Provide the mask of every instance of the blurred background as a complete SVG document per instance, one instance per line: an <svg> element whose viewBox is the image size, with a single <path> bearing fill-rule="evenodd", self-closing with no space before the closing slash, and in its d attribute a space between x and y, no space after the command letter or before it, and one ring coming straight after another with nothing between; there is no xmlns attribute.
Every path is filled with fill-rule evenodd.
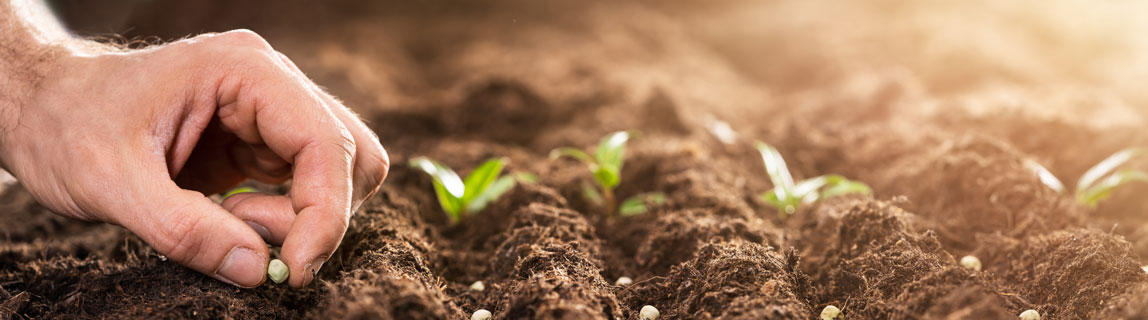
<svg viewBox="0 0 1148 320"><path fill-rule="evenodd" d="M474 83L491 79L515 79L557 105L617 104L648 99L654 92L665 92L684 107L688 119L712 113L732 123L759 121L773 114L829 109L879 113L889 117L941 116L957 108L973 115L1023 112L1027 117L1049 117L1095 127L1125 126L1144 127L1148 117L1148 34L1147 3L1140 1L998 1L994 0L928 1L650 1L610 2L509 0L491 1L240 1L54 0L50 3L70 28L80 35L137 46L160 43L198 34L246 27L260 33L320 83L361 113L391 108L453 104Z"/></svg>

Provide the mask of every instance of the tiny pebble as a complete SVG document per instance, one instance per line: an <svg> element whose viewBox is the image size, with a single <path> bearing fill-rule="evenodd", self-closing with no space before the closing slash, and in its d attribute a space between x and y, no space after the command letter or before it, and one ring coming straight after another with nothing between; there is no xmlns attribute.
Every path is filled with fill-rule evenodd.
<svg viewBox="0 0 1148 320"><path fill-rule="evenodd" d="M981 271L982 267L981 261L975 256L968 255L961 258L960 264L967 269L977 271Z"/></svg>
<svg viewBox="0 0 1148 320"><path fill-rule="evenodd" d="M485 286L483 282L481 281L476 281L469 287L471 291L476 291L480 292L485 290Z"/></svg>
<svg viewBox="0 0 1148 320"><path fill-rule="evenodd" d="M1019 315L1019 318L1023 320L1039 320L1041 319L1041 315L1035 310L1030 309L1023 312Z"/></svg>
<svg viewBox="0 0 1148 320"><path fill-rule="evenodd" d="M489 311L484 309L480 309L473 313L471 320L487 320L492 319L492 313Z"/></svg>
<svg viewBox="0 0 1148 320"><path fill-rule="evenodd" d="M639 315L639 319L644 320L655 320L661 315L658 309L650 305L646 305L641 308Z"/></svg>
<svg viewBox="0 0 1148 320"><path fill-rule="evenodd" d="M283 261L279 259L274 259L269 262L268 268L268 274L270 279L275 283L281 283L285 281L289 276L289 269Z"/></svg>
<svg viewBox="0 0 1148 320"><path fill-rule="evenodd" d="M838 307L831 305L824 307L820 315L821 320L832 320L837 318L841 311Z"/></svg>
<svg viewBox="0 0 1148 320"><path fill-rule="evenodd" d="M633 283L632 279L628 277L622 276L624 277L620 277L616 280L615 285L620 286L627 286Z"/></svg>

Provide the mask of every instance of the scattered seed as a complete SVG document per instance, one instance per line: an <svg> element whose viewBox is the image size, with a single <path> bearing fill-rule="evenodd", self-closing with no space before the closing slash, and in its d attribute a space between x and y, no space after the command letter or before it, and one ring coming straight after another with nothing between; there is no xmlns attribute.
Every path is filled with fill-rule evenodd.
<svg viewBox="0 0 1148 320"><path fill-rule="evenodd" d="M275 283L281 283L285 281L289 276L289 269L283 261L279 259L274 259L269 263L268 268L268 274L271 280Z"/></svg>
<svg viewBox="0 0 1148 320"><path fill-rule="evenodd" d="M1144 272L1148 273L1148 265L1144 266L1141 267Z"/></svg>
<svg viewBox="0 0 1148 320"><path fill-rule="evenodd" d="M633 283L632 279L628 277L622 276L624 277L620 277L616 280L615 285L620 286L627 286Z"/></svg>
<svg viewBox="0 0 1148 320"><path fill-rule="evenodd" d="M1041 319L1041 315L1035 310L1030 309L1023 312L1019 315L1019 318L1023 320L1039 320Z"/></svg>
<svg viewBox="0 0 1148 320"><path fill-rule="evenodd" d="M471 284L469 288L473 291L480 292L485 290L485 286L483 282L481 281L475 281L475 282Z"/></svg>
<svg viewBox="0 0 1148 320"><path fill-rule="evenodd" d="M646 305L641 308L639 315L639 320L655 320L661 315L658 309L650 305Z"/></svg>
<svg viewBox="0 0 1148 320"><path fill-rule="evenodd" d="M492 314L489 310L481 309L476 311L472 314L471 320L487 320L492 319Z"/></svg>
<svg viewBox="0 0 1148 320"><path fill-rule="evenodd" d="M819 317L823 320L832 320L838 317L841 311L838 307L831 305L824 307Z"/></svg>
<svg viewBox="0 0 1148 320"><path fill-rule="evenodd" d="M961 258L960 264L967 269L977 271L981 271L982 267L981 261L977 257L970 255L968 255Z"/></svg>

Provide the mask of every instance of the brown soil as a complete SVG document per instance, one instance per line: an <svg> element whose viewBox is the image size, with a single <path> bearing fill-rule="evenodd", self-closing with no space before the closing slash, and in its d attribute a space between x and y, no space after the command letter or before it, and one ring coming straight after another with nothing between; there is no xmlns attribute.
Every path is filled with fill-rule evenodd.
<svg viewBox="0 0 1148 320"><path fill-rule="evenodd" d="M1024 159L1038 160L1060 177L1076 177L1105 155L1126 146L1148 144L1143 118L1104 127L1032 110L980 112L954 101L995 77L1013 80L1002 87L1043 86L1020 69L1004 78L990 58L963 57L972 71L940 68L914 77L881 68L857 69L837 59L826 41L786 36L797 27L778 16L763 38L784 44L771 55L780 67L764 71L746 55L756 49L700 28L685 31L678 21L699 22L697 16L730 14L731 3L695 12L690 4L671 2L664 7L497 1L498 10L435 0L420 5L348 2L201 2L197 5L145 3L122 17L128 35L173 39L189 33L247 27L260 31L311 75L368 119L396 164L383 188L354 218L342 246L311 287L297 291L273 284L242 291L172 263L124 229L60 218L41 207L17 185L0 193L0 318L261 318L468 319L476 309L489 309L497 319L637 319L641 306L656 305L664 319L812 319L828 304L842 308L845 319L1014 319L1023 310L1036 309L1047 319L1140 319L1148 317L1148 275L1139 268L1148 252L1147 184L1123 188L1098 208L1083 207L1043 186L1023 164ZM509 170L537 173L538 183L522 184L465 223L451 227L436 203L429 178L403 164L422 154L456 168L470 168L493 156L509 157ZM634 128L643 133L630 147L618 198L650 191L666 192L668 202L634 218L614 218L581 197L581 186L591 178L576 161L549 161L548 150L567 145L590 147L605 133ZM798 178L836 172L871 185L875 195L831 198L783 219L756 196L771 187L752 143L756 138L778 146ZM83 18L83 1L61 5L76 29L106 31L106 27ZM711 119L725 120L740 136L727 145L710 133ZM979 256L985 267L979 273L962 268L956 261L967 253ZM1068 104L1018 90L1031 103ZM930 56L913 56L909 69L935 60ZM613 285L620 276L632 277L632 286ZM470 291L470 283L483 280L486 291ZM907 4L903 14L925 15ZM300 31L303 22L321 26Z"/></svg>

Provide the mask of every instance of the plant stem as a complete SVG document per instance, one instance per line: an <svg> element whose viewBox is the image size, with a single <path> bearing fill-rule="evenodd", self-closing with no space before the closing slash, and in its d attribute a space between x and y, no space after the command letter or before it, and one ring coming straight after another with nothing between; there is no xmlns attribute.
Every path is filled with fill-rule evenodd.
<svg viewBox="0 0 1148 320"><path fill-rule="evenodd" d="M613 192L611 188L602 188L603 203L606 207L608 216L612 216L615 215L616 209L615 197Z"/></svg>

